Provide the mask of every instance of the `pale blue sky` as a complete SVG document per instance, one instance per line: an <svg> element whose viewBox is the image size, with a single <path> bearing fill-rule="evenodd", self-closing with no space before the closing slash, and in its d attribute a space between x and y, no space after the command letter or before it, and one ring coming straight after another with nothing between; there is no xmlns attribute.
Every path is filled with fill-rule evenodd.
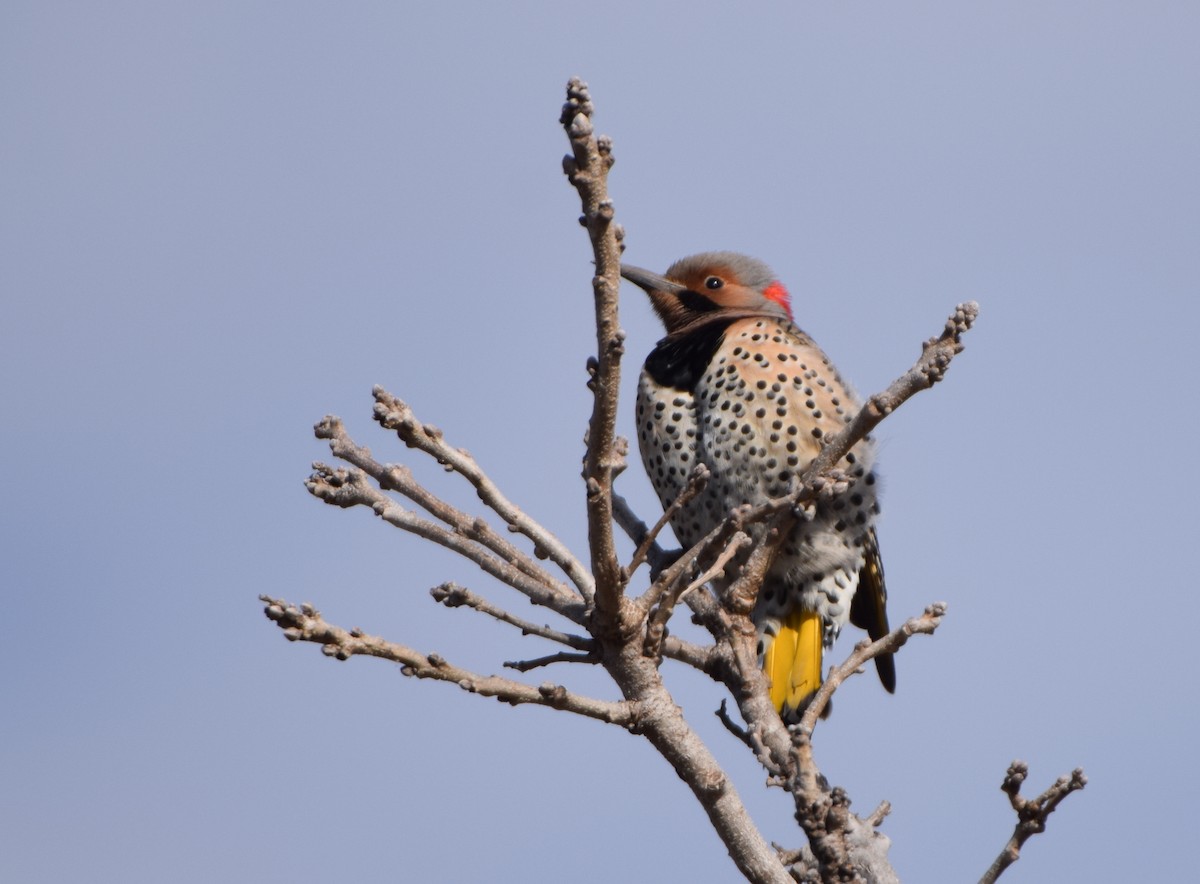
<svg viewBox="0 0 1200 884"><path fill-rule="evenodd" d="M404 679L379 661L330 662L313 646L290 646L260 614L259 592L315 602L329 617L487 671L547 649L466 611L436 607L426 589L449 578L531 611L469 565L357 513L323 507L301 487L312 460L329 458L310 425L333 411L382 459L412 462L434 487L470 505L473 498L370 422L370 385L382 383L473 453L509 493L580 553L585 549L581 441L589 406L583 365L592 342L588 246L559 163L567 145L556 121L569 75L586 78L617 151L611 186L631 262L658 269L692 251L733 248L766 259L790 287L797 316L863 392L886 385L961 299L980 300L983 317L948 379L881 427L886 494L880 535L896 621L939 599L950 605L943 630L904 649L894 698L868 678L849 684L816 737L820 761L864 813L889 798L893 862L906 881L975 881L1007 838L1013 818L997 785L1013 757L1029 761L1036 790L1081 764L1092 783L1063 806L1005 881L1183 879L1190 874L1196 770L1196 326L1200 313L1200 7L1187 3L664 4L377 4L242 3L5 3L0 10L0 369L6 504L0 512L7 667L0 685L0 879L7 881L326 881L341 877L438 882L604 882L618 852L628 880L734 881L735 871L689 793L648 745L601 725ZM698 676L668 668L681 704L724 761L769 838L798 842L786 802L712 716L720 694ZM625 292L626 393L660 330L639 291ZM647 517L654 498L636 467L619 484ZM598 674L561 669L548 676L611 697Z"/></svg>

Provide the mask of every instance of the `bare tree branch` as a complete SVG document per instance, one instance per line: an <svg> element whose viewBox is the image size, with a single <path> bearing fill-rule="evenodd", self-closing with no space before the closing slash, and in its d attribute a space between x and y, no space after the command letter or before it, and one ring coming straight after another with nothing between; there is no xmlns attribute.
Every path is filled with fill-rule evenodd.
<svg viewBox="0 0 1200 884"><path fill-rule="evenodd" d="M515 616L465 588L453 582L447 582L430 589L431 596L437 601L447 607L467 607L519 628L523 634L534 635L580 650L591 651L594 647L594 643L591 639L555 630L545 625L539 625Z"/></svg>
<svg viewBox="0 0 1200 884"><path fill-rule="evenodd" d="M875 641L863 640L856 645L853 652L844 663L831 669L805 711L797 727L803 732L811 735L818 719L826 707L835 690L850 676L861 671L864 665L884 653L895 653L915 634L932 634L940 625L946 613L946 603L936 602L925 609L922 615L909 619L886 635Z"/></svg>
<svg viewBox="0 0 1200 884"><path fill-rule="evenodd" d="M1020 789L1028 775L1028 765L1024 762L1016 759L1009 767L1001 788L1009 797L1010 803L1018 818L1012 837L980 880L980 884L993 884L1007 868L1019 859L1021 848L1030 837L1045 831L1048 817L1069 794L1086 787L1087 779L1082 769L1077 767L1069 776L1062 776L1049 788L1035 799L1025 799L1020 794Z"/></svg>
<svg viewBox="0 0 1200 884"><path fill-rule="evenodd" d="M689 503L706 487L710 477L708 468L702 464L696 466L683 489L666 509L654 526L646 532L644 524L637 520L642 529L641 537L635 541L638 545L629 564L624 570L624 580L628 581L657 545L658 536L680 510ZM622 498L621 503L626 504Z"/></svg>
<svg viewBox="0 0 1200 884"><path fill-rule="evenodd" d="M607 174L613 163L611 140L595 136L592 121L594 109L586 83L575 77L569 82L560 120L570 140L572 154L563 158L563 170L580 196L583 212L579 220L588 230L595 260L593 283L597 337L597 355L589 364L594 398L584 471L586 489L592 570L598 590L596 605L602 621L614 629L620 616L619 602L622 585L612 530L613 518L612 485L614 475L624 467L624 458L614 445L620 377L620 358L624 351L624 332L619 328L617 298L620 279L621 227L613 223L614 209L607 190Z"/></svg>
<svg viewBox="0 0 1200 884"><path fill-rule="evenodd" d="M349 436L341 420L333 416L327 416L314 427L316 437L328 440L333 455L357 467L373 478L383 490L395 491L407 497L458 533L485 546L497 555L538 581L552 587L566 600L571 599L575 594L561 581L554 578L530 557L492 529L485 520L462 511L439 498L417 482L408 467L394 464L382 464L375 460L368 449L357 445ZM377 398L381 391L376 387Z"/></svg>
<svg viewBox="0 0 1200 884"><path fill-rule="evenodd" d="M367 482L365 473L360 470L335 469L319 462L314 464L314 472L306 483L309 492L324 502L344 508L364 506L389 523L454 551L479 565L483 570L523 593L536 603L550 608L577 623L584 618L584 605L575 595L557 591L555 587L535 580L518 567L491 554L483 547L464 536L467 532L452 531L408 511L393 499Z"/></svg>
<svg viewBox="0 0 1200 884"><path fill-rule="evenodd" d="M862 820L873 828L879 828L883 821L891 812L892 807L890 801L883 800L872 813Z"/></svg>
<svg viewBox="0 0 1200 884"><path fill-rule="evenodd" d="M718 555L712 566L682 589L676 589L676 582L670 590L664 593L660 601L649 613L646 632L645 649L647 656L655 657L659 655L662 641L665 634L667 623L671 617L678 601L713 580L722 577L731 560L744 548L752 544L751 538L743 532L737 532Z"/></svg>
<svg viewBox="0 0 1200 884"><path fill-rule="evenodd" d="M954 312L948 319L941 335L925 342L919 359L905 374L895 380L886 390L871 397L845 428L826 440L823 449L804 472L808 476L814 478L828 474L856 443L866 437L883 419L915 394L930 388L944 377L953 358L963 350L961 339L978 318L979 306L975 301L958 304Z"/></svg>
<svg viewBox="0 0 1200 884"><path fill-rule="evenodd" d="M556 653L529 660L519 661L506 661L503 665L516 671L525 672L555 663L566 662L586 663L595 664L599 662L599 658L594 653L555 652Z"/></svg>
<svg viewBox="0 0 1200 884"><path fill-rule="evenodd" d="M356 655L372 656L400 664L404 675L453 683L470 692L492 697L513 705L532 704L552 707L627 728L635 727L638 721L637 704L624 701L610 702L573 694L561 686L547 683L534 687L497 676L484 676L453 665L437 654L422 654L412 649L357 630L347 630L327 623L313 606L306 604L298 606L264 595L259 598L266 604L265 615L280 627L289 640L319 643L325 655L342 661Z"/></svg>
<svg viewBox="0 0 1200 884"><path fill-rule="evenodd" d="M636 545L641 546L651 529L637 516L623 496L613 493L614 521ZM646 548L646 561L651 565L651 581L656 580L663 569L673 563L683 550L665 551L653 537Z"/></svg>
<svg viewBox="0 0 1200 884"><path fill-rule="evenodd" d="M702 672L715 676L712 670L714 662L714 649L710 646L700 646L668 634L663 638L660 653L665 657L687 665Z"/></svg>
<svg viewBox="0 0 1200 884"><path fill-rule="evenodd" d="M719 707L715 714L727 730L736 738L753 751L755 750L755 745L747 731L736 723L729 714L726 700L722 699Z"/></svg>
<svg viewBox="0 0 1200 884"><path fill-rule="evenodd" d="M686 722L681 710L662 683L657 665L641 653L640 642L625 641L618 647L608 649L605 666L626 697L637 697L641 703L638 729L670 764L698 800L738 868L747 880L759 884L791 884L792 880L769 845L752 822L736 789L702 740Z"/></svg>
<svg viewBox="0 0 1200 884"><path fill-rule="evenodd" d="M503 495L466 450L452 447L445 442L442 432L434 426L420 422L406 403L377 386L372 390L376 401L374 416L383 428L394 430L403 442L432 456L445 467L464 476L475 488L480 499L503 519L511 530L521 533L535 543L535 554L547 557L563 570L586 599L590 599L594 591L593 579L581 562L549 531L525 514Z"/></svg>

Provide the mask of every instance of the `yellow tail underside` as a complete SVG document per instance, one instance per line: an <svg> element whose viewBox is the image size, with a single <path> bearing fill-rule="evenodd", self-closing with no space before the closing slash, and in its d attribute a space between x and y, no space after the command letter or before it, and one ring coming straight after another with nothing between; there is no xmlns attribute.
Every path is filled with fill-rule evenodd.
<svg viewBox="0 0 1200 884"><path fill-rule="evenodd" d="M776 710L782 713L784 708L797 709L817 690L821 682L823 631L820 616L814 612L794 611L785 618L764 656L764 671L771 683L770 694Z"/></svg>

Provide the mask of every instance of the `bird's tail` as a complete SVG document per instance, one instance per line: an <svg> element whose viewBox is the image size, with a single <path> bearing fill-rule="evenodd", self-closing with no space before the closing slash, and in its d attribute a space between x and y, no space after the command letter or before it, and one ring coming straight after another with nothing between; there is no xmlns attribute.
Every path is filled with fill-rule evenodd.
<svg viewBox="0 0 1200 884"><path fill-rule="evenodd" d="M785 616L773 640L765 650L763 668L770 682L770 695L776 709L787 720L803 709L821 684L824 630L819 613L795 609Z"/></svg>

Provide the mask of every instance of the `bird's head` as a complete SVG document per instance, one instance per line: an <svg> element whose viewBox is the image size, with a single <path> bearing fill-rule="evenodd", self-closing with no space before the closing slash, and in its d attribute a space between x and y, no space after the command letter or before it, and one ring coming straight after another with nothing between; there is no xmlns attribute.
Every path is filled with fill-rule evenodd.
<svg viewBox="0 0 1200 884"><path fill-rule="evenodd" d="M707 252L675 261L663 276L625 263L621 268L622 276L646 291L656 312L664 324L669 335L724 312L731 312L741 316L762 315L791 318L790 298L787 290L766 264L754 258L731 252Z"/></svg>

